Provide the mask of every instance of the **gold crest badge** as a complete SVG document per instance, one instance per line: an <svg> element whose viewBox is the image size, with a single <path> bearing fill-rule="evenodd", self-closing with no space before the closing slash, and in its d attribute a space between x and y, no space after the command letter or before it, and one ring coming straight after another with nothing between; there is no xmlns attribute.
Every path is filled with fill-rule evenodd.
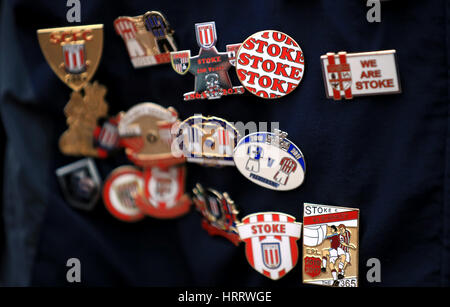
<svg viewBox="0 0 450 307"><path fill-rule="evenodd" d="M98 67L101 58L103 46L103 25L87 25L89 26L66 27L46 29L42 29L37 31L39 43L43 53L47 61L52 69L63 82L75 91L78 91L85 87L92 78Z"/></svg>

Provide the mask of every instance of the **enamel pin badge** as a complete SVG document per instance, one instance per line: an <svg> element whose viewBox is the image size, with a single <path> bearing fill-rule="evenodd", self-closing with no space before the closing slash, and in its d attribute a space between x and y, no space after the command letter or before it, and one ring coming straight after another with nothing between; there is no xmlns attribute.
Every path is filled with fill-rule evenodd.
<svg viewBox="0 0 450 307"><path fill-rule="evenodd" d="M83 26L55 28L38 30L37 33L40 46L46 60L51 68L62 81L73 90L70 100L64 110L67 120L68 128L60 138L59 145L61 153L72 156L86 156L97 157L98 153L93 144L93 133L96 127L98 119L107 115L108 111L108 105L105 99L107 88L95 82L91 85L90 81L99 66L103 48L103 25L89 25Z"/></svg>
<svg viewBox="0 0 450 307"><path fill-rule="evenodd" d="M126 112L121 114L118 129L121 143L125 148L125 152L130 161L139 166L146 167L156 167L164 168L173 165L185 162L185 158L181 156L175 156L172 152L172 143L174 136L171 129L177 124L178 114L172 107L166 108L154 103L142 103L136 105Z"/></svg>
<svg viewBox="0 0 450 307"><path fill-rule="evenodd" d="M39 43L42 51L47 61L52 69L59 78L74 91L78 91L85 87L92 78L98 67L101 58L103 46L103 25L87 25L89 26L66 27L37 30Z"/></svg>
<svg viewBox="0 0 450 307"><path fill-rule="evenodd" d="M304 56L302 50L297 42L286 34L278 31L268 30L255 33L244 41L238 51L236 65L236 71L239 79L243 86L250 92L259 97L270 99L274 99L282 97L292 92L300 83L303 77L305 66Z"/></svg>
<svg viewBox="0 0 450 307"><path fill-rule="evenodd" d="M143 193L136 198L136 203L139 209L144 213L149 216L162 219L170 219L180 217L188 212L192 203L187 194L185 194L185 177L186 170L185 166L172 166L172 167L164 169L156 167L146 168L144 172L144 182Z"/></svg>
<svg viewBox="0 0 450 307"><path fill-rule="evenodd" d="M163 14L157 11L151 11L142 15L134 17L118 17L114 22L114 27L117 33L121 36L125 43L132 63L135 68L138 68L168 63L170 62L170 52L178 51L173 37L174 31L170 26L168 21Z"/></svg>
<svg viewBox="0 0 450 307"><path fill-rule="evenodd" d="M235 149L234 154L234 161L241 174L251 181L263 187L274 190L282 191L293 190L300 186L304 180L306 168L304 156L298 147L293 143L287 139L287 133L277 130L273 133L267 132L259 132L248 135L241 139Z"/></svg>
<svg viewBox="0 0 450 307"><path fill-rule="evenodd" d="M237 227L241 240L245 242L245 246L246 256L249 263L256 271L273 280L277 280L283 277L296 266L299 255L297 241L301 235L302 224L296 222L294 217L283 213L273 212L264 212L246 216Z"/></svg>
<svg viewBox="0 0 450 307"><path fill-rule="evenodd" d="M197 56L191 57L190 51L171 52L171 60L173 69L178 73L183 75L189 72L195 76L195 91L184 94L184 100L187 101L199 99L206 99L211 100L220 98L229 95L243 94L245 89L241 86L233 86L229 77L228 71L235 62L237 48L240 44L227 45L227 52L219 53L215 47L217 38L215 22L207 22L203 23L195 24L197 42L200 48L200 52Z"/></svg>
<svg viewBox="0 0 450 307"><path fill-rule="evenodd" d="M228 193L220 193L215 190L209 188L205 190L201 184L197 184L193 191L193 201L197 209L203 215L202 225L203 229L208 232L209 235L214 236L221 236L227 239L237 246L239 245L240 241L236 226L239 222L237 218L238 211L234 203L229 196Z"/></svg>
<svg viewBox="0 0 450 307"><path fill-rule="evenodd" d="M194 115L181 123L178 130L177 141L177 145L189 162L202 164L206 166L219 166L234 165L233 158L233 152L240 138L240 134L232 124L223 119L216 117L205 117L201 115Z"/></svg>
<svg viewBox="0 0 450 307"><path fill-rule="evenodd" d="M333 98L334 100L349 99L360 96L388 94L396 94L401 93L401 88L396 58L396 50L385 50L372 52L352 53L340 52L337 54L331 53L321 56L322 70L327 98Z"/></svg>
<svg viewBox="0 0 450 307"><path fill-rule="evenodd" d="M72 207L83 210L89 211L93 209L97 202L100 196L101 182L100 176L94 162L90 157L73 163L69 165L60 168L55 171L61 188L66 200Z"/></svg>
<svg viewBox="0 0 450 307"><path fill-rule="evenodd" d="M103 198L105 206L110 213L119 220L126 222L136 222L142 220L145 216L136 205L136 198L143 191L144 181L143 175L141 171L135 167L131 166L124 166L116 169L111 173L105 182L103 189Z"/></svg>
<svg viewBox="0 0 450 307"><path fill-rule="evenodd" d="M304 205L303 256L303 283L327 286L340 287L357 287L358 285L359 215L359 209L338 207L305 203Z"/></svg>

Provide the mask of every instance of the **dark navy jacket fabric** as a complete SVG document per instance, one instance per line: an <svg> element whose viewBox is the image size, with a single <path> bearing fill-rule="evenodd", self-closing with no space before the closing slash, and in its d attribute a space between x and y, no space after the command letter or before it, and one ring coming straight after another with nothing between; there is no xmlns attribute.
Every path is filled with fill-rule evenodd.
<svg viewBox="0 0 450 307"><path fill-rule="evenodd" d="M448 286L450 282L450 235L449 24L450 2L445 0L417 1L395 0L382 2L381 23L368 23L366 1L341 1L327 0L305 1L82 1L81 24L104 24L104 56L93 79L108 87L107 99L111 115L144 101L175 107L183 119L194 114L219 116L233 122L278 122L305 155L307 171L305 183L295 191L279 192L264 189L248 181L233 167L218 169L189 164L186 188L190 189L199 181L220 191L227 191L240 207L240 216L263 211L281 211L302 220L304 202L360 208L360 281L362 286L370 286L365 277L367 259L378 258L382 263L382 286ZM63 109L70 96L70 89L55 76L42 55L36 35L36 29L71 25L66 20L66 1L3 0L0 15L0 109L6 137L3 201L4 240L1 252L1 285L66 285L67 259L76 257L82 262L82 285L133 286L301 286L301 263L281 280L274 282L253 270L247 262L243 245L236 247L225 239L210 237L201 227L201 216L194 210L182 218L167 221L148 218L136 224L127 224L115 220L100 202L94 211L87 213L71 208L65 201L57 182L54 170L79 159L64 156L58 151L58 138L66 128ZM274 28L288 34L299 43L304 52L306 64L304 79L293 93L279 100L267 101L248 94L211 101L183 102L183 93L194 90L194 77L177 75L169 65L138 69L132 67L124 44L112 27L117 16L136 16L150 10L159 10L165 14L173 27L179 50L190 49L194 56L198 50L194 29L196 22L215 21L218 35L217 49L225 52L225 45L240 42L257 31ZM403 93L398 95L362 97L336 103L325 96L319 56L330 52L359 52L396 49ZM128 162L121 155L105 160L95 160L103 179L115 168ZM233 68L230 72L234 84L239 85Z"/></svg>

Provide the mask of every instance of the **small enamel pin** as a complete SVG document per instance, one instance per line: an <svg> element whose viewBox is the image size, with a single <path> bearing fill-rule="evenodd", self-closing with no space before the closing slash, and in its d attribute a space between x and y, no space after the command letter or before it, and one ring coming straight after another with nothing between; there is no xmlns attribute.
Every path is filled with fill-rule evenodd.
<svg viewBox="0 0 450 307"><path fill-rule="evenodd" d="M90 157L73 163L69 165L60 168L55 171L61 188L67 202L73 207L79 209L88 211L93 209L99 199L101 186L101 181L100 176L94 162Z"/></svg>
<svg viewBox="0 0 450 307"><path fill-rule="evenodd" d="M200 48L200 53L192 58L189 50L180 51L171 53L171 60L173 69L178 73L183 75L190 71L195 77L195 88L194 92L184 94L184 100L187 101L198 99L209 99L207 100L217 99L227 95L243 94L245 89L241 86L233 86L228 74L228 70L234 65L236 57L236 51L240 44L227 45L227 52L219 53L215 47L217 38L215 22L206 22L204 23L195 24L197 42Z"/></svg>
<svg viewBox="0 0 450 307"><path fill-rule="evenodd" d="M303 234L303 283L327 286L340 287L357 287L358 283L359 213L359 209L338 207L305 203L304 205Z"/></svg>
<svg viewBox="0 0 450 307"><path fill-rule="evenodd" d="M154 167L144 169L144 182L143 193L137 196L136 203L139 209L144 213L149 216L162 219L171 219L179 217L187 213L190 209L192 202L186 193L185 195L185 176L186 170L185 166L172 166L168 168L162 168Z"/></svg>
<svg viewBox="0 0 450 307"><path fill-rule="evenodd" d="M108 105L105 99L107 88L95 82L89 83L97 69L101 58L103 46L103 25L83 26L45 29L36 31L41 49L50 67L63 82L73 90L70 100L64 110L67 120L68 128L59 139L59 146L62 153L73 156L87 156L98 157L98 151L93 145L93 132L96 127L98 119L107 115L108 111Z"/></svg>
<svg viewBox="0 0 450 307"><path fill-rule="evenodd" d="M170 52L178 51L173 37L174 31L163 14L157 11L151 11L142 15L134 17L125 17L127 16L118 17L114 22L114 27L117 33L121 36L125 43L132 63L135 68L138 68L168 63L170 62Z"/></svg>
<svg viewBox="0 0 450 307"><path fill-rule="evenodd" d="M322 68L326 94L327 98L333 98L334 100L349 99L360 96L388 94L394 94L401 93L401 87L400 83L395 50L385 50L372 52L352 53L340 52L337 54L331 53L321 56Z"/></svg>
<svg viewBox="0 0 450 307"><path fill-rule="evenodd" d="M259 97L270 99L280 98L292 92L300 83L303 77L305 64L304 57L302 50L297 42L286 34L278 31L266 30L254 34L245 40L238 51L236 65L236 71L239 79L243 86L250 92Z"/></svg>
<svg viewBox="0 0 450 307"><path fill-rule="evenodd" d="M136 205L136 199L138 195L142 193L144 184L144 179L141 171L135 167L131 166L123 166L114 170L109 176L105 182L103 189L103 198L105 206L110 213L119 220L126 222L136 222L142 220L145 216Z"/></svg>
<svg viewBox="0 0 450 307"><path fill-rule="evenodd" d="M228 193L220 193L215 190L209 188L205 190L201 184L197 184L193 191L193 201L197 209L203 215L202 226L211 236L221 236L227 239L237 246L239 245L240 241L236 226L239 222L237 218L238 211L234 203L229 196Z"/></svg>
<svg viewBox="0 0 450 307"><path fill-rule="evenodd" d="M217 166L234 165L233 158L233 152L240 137L239 133L233 125L225 120L217 117L206 117L199 115L194 115L181 123L178 128L177 144L189 162L202 164L206 166Z"/></svg>
<svg viewBox="0 0 450 307"><path fill-rule="evenodd" d="M144 167L155 167L164 168L185 162L185 158L181 155L179 156L172 154L172 141L174 137L172 130L173 126L177 124L178 114L172 107L166 108L153 103L142 103L136 105L125 113L120 114L120 119L118 129L121 143L125 148L125 152L130 161L139 166Z"/></svg>
<svg viewBox="0 0 450 307"><path fill-rule="evenodd" d="M97 151L97 156L102 159L106 158L120 149L121 145L121 140L118 129L118 124L120 120L120 115L112 117L106 118L100 118L95 129L93 133L94 147Z"/></svg>
<svg viewBox="0 0 450 307"><path fill-rule="evenodd" d="M295 189L301 185L304 179L306 168L304 157L299 148L293 143L287 139L287 133L277 130L273 133L269 132L259 132L248 135L241 139L235 149L234 154L234 161L241 174L251 181L263 187L274 190L285 191Z"/></svg>
<svg viewBox="0 0 450 307"><path fill-rule="evenodd" d="M296 222L294 217L283 213L275 212L264 212L246 216L237 227L241 240L245 242L245 246L246 256L249 263L256 271L273 280L277 280L283 277L296 266L299 256L297 242L301 235L302 224Z"/></svg>

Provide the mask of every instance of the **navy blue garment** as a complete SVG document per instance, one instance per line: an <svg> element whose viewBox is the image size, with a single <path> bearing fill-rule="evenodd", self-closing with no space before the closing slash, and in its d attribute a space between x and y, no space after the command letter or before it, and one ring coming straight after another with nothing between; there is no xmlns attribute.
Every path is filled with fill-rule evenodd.
<svg viewBox="0 0 450 307"><path fill-rule="evenodd" d="M229 193L241 210L240 216L263 211L281 211L302 220L304 202L361 208L360 245L360 281L362 286L370 286L365 277L367 259L378 258L382 263L382 286L434 286L450 284L450 211L449 26L450 2L445 0L413 1L400 0L382 1L381 23L368 23L366 1L317 0L313 1L121 1L82 1L81 25L104 23L104 44L103 57L94 78L109 89L106 97L112 115L144 101L175 107L183 119L195 114L219 116L233 122L279 122L281 128L305 155L307 172L304 184L294 191L278 192L264 189L248 181L233 167L218 169L189 164L186 186L189 190L198 182ZM0 277L1 285L66 285L66 263L69 258L79 258L82 265L82 285L133 286L240 286L301 287L301 263L281 280L274 282L253 270L247 262L243 245L236 247L223 238L211 237L201 228L201 216L194 210L182 218L167 221L148 218L136 224L121 223L113 218L100 202L93 212L82 212L72 208L64 201L54 170L79 159L63 156L58 150L58 138L66 128L63 109L72 91L56 77L44 59L37 40L36 29L67 26L65 1L3 0L0 14L0 110L6 136L2 215L4 230ZM249 94L227 97L214 101L183 102L183 93L194 90L194 76L180 76L168 65L138 69L132 67L123 40L114 32L113 21L117 16L136 16L151 10L161 10L175 30L176 41L180 50L190 49L194 56L198 50L194 28L196 22L215 21L218 35L217 50L224 52L226 44L241 42L253 33L267 29L276 29L288 34L298 42L303 50L306 64L304 78L296 90L280 100L266 101ZM349 101L335 102L325 97L320 60L320 56L329 52L359 52L396 49L403 93L398 95L359 97ZM95 160L103 179L115 168L127 162L122 154L113 159ZM240 85L232 68L230 72L233 84Z"/></svg>

